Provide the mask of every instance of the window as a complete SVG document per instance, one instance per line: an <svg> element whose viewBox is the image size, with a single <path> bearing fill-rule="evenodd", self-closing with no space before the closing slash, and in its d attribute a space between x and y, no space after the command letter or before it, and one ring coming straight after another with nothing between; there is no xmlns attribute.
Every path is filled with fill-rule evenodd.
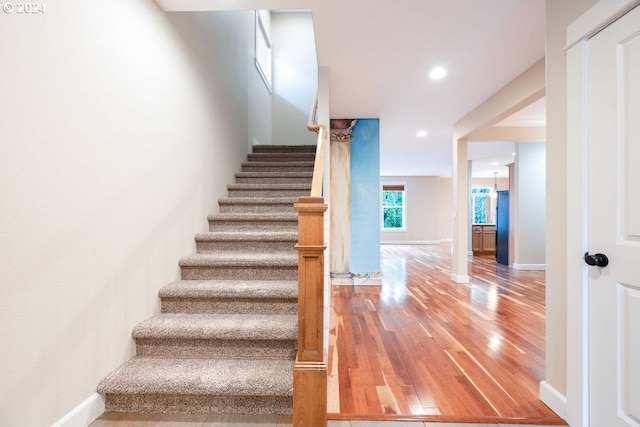
<svg viewBox="0 0 640 427"><path fill-rule="evenodd" d="M405 207L406 205L405 188L404 184L383 184L382 195L383 230L401 230L405 229Z"/></svg>
<svg viewBox="0 0 640 427"><path fill-rule="evenodd" d="M490 215L488 215L490 207L488 203L487 204L487 199L492 189L488 187L474 187L471 192L472 200L472 216L474 224L483 224L490 223Z"/></svg>
<svg viewBox="0 0 640 427"><path fill-rule="evenodd" d="M266 10L256 10L255 15L255 63L258 70L270 93L271 92L272 78L272 53L270 35L271 31L270 20L270 11Z"/></svg>

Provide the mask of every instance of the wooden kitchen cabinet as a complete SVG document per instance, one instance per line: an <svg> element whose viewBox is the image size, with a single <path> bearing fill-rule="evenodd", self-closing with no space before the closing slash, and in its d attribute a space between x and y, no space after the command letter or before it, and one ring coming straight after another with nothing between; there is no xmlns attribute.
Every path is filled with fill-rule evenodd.
<svg viewBox="0 0 640 427"><path fill-rule="evenodd" d="M472 251L475 253L495 253L496 243L496 227L492 224L477 224L472 226Z"/></svg>
<svg viewBox="0 0 640 427"><path fill-rule="evenodd" d="M473 227L472 225L472 250L474 253L477 252L481 252L482 250L482 226L478 225L474 225Z"/></svg>

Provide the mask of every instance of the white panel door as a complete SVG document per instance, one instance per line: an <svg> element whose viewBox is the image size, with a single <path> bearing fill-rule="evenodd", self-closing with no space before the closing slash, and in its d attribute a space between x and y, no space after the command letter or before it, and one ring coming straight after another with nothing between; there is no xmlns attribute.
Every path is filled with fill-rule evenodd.
<svg viewBox="0 0 640 427"><path fill-rule="evenodd" d="M596 257L597 253L606 254L609 262L607 266L585 266L589 271L589 365L590 387L590 427L640 426L640 7L637 7L590 39L588 61L589 214L589 249L591 257L585 256L585 262L602 264L605 259Z"/></svg>

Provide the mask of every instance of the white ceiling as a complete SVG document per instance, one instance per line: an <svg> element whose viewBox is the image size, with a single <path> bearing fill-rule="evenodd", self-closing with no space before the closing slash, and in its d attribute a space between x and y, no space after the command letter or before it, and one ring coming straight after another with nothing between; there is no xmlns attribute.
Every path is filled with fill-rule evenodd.
<svg viewBox="0 0 640 427"><path fill-rule="evenodd" d="M330 68L330 106L332 118L380 118L381 134L381 175L428 175L451 176L453 124L545 55L545 0L324 0L312 3L319 66ZM470 147L470 158L502 162L512 158L513 143L484 143L477 148ZM544 100L506 121L500 125L544 124ZM444 79L436 81L428 79L429 69L438 65L446 67L449 73ZM415 137L420 128L429 131L427 138Z"/></svg>
<svg viewBox="0 0 640 427"><path fill-rule="evenodd" d="M386 175L425 175L452 176L452 161L453 125L494 93L543 57L545 53L545 0L169 0L155 0L163 9L169 11L247 9L311 9L315 29L318 65L329 67L331 118L379 118L381 130L381 174ZM482 163L497 161L501 163L511 158L512 144L483 142L481 146L471 145L469 158L478 160L474 173L480 173ZM544 123L544 100L506 120L502 125ZM429 80L428 74L433 66L445 66L449 72L446 78L437 81ZM426 138L415 137L420 128L429 132ZM493 175L493 169L489 168L482 173Z"/></svg>
<svg viewBox="0 0 640 427"><path fill-rule="evenodd" d="M508 169L506 165L515 161L515 157L517 149L514 143L504 142L483 142L470 142L468 146L468 158L472 160L472 176L478 178L507 178L509 174ZM546 122L546 97L543 97L509 117L498 123L494 126L545 126Z"/></svg>

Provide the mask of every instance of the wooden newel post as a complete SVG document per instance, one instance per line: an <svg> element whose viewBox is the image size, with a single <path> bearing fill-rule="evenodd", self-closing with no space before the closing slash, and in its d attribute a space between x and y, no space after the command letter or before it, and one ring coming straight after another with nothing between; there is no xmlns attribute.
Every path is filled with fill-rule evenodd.
<svg viewBox="0 0 640 427"><path fill-rule="evenodd" d="M300 197L298 203L294 205L298 215L298 243L296 247L298 254L298 342L297 356L293 376L293 427L323 427L327 425L327 368L326 353L324 349L324 249L324 212L328 209L322 197Z"/></svg>

